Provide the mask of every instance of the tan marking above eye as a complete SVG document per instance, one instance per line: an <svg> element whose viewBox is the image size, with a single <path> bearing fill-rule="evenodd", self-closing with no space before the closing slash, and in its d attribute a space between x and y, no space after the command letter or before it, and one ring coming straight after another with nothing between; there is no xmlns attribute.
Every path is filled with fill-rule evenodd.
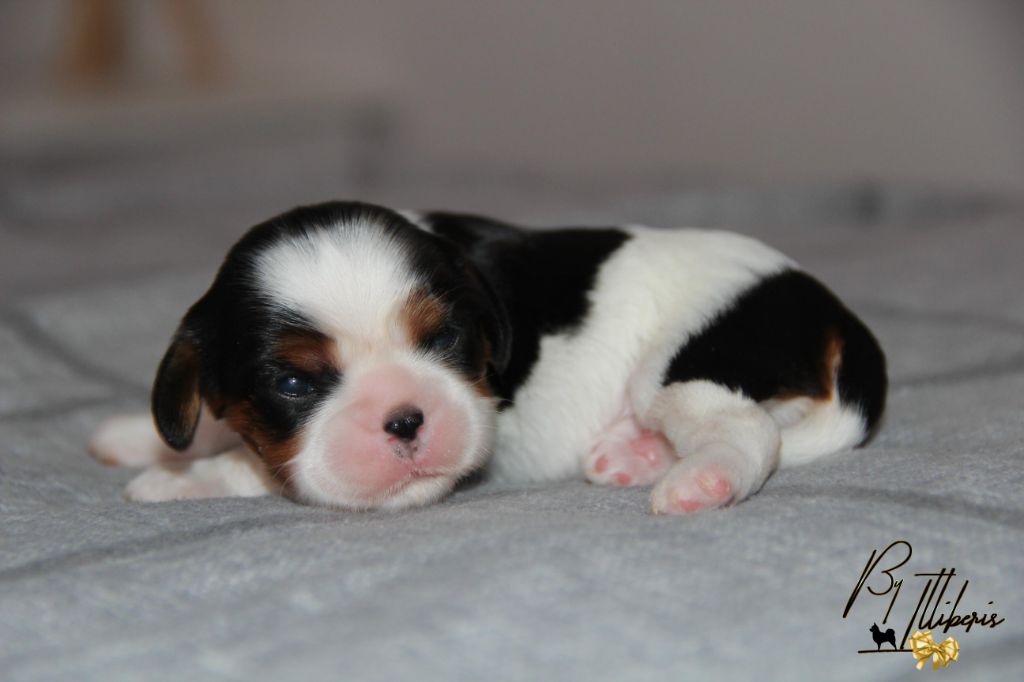
<svg viewBox="0 0 1024 682"><path fill-rule="evenodd" d="M439 330L443 324L446 316L446 310L442 303L434 297L423 291L419 291L412 294L401 311L401 322L412 345L420 345Z"/></svg>
<svg viewBox="0 0 1024 682"><path fill-rule="evenodd" d="M313 375L328 371L341 371L339 354L335 340L322 334L312 333L294 333L283 336L274 345L274 356L280 360L299 370Z"/></svg>

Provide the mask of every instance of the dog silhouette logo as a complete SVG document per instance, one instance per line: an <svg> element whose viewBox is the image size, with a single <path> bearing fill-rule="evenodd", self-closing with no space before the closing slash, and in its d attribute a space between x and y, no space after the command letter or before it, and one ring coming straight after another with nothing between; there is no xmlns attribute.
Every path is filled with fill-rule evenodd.
<svg viewBox="0 0 1024 682"><path fill-rule="evenodd" d="M882 644L887 642L892 645L893 649L897 649L895 638L895 633L894 629L890 628L883 632L879 628L877 624L873 624L869 630L872 634L872 638L876 644L879 651Z"/></svg>

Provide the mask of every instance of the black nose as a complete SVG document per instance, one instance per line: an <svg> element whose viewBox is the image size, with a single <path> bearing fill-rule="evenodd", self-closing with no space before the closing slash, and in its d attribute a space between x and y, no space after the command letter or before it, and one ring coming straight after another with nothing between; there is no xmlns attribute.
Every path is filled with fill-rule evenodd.
<svg viewBox="0 0 1024 682"><path fill-rule="evenodd" d="M416 437L418 428L424 423L424 417L422 412L418 409L414 407L404 407L396 410L388 416L383 428L386 432L395 436L404 441L413 441Z"/></svg>

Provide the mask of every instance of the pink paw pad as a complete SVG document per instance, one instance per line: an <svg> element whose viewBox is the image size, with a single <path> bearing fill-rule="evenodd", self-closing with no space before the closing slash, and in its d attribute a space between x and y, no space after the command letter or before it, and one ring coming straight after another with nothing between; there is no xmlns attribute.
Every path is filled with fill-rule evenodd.
<svg viewBox="0 0 1024 682"><path fill-rule="evenodd" d="M643 459L653 467L656 467L664 463L667 459L666 455L671 452L671 447L667 441L661 434L647 432L629 443L629 447L635 455Z"/></svg>
<svg viewBox="0 0 1024 682"><path fill-rule="evenodd" d="M636 437L606 437L596 445L584 462L586 476L592 483L625 487L651 484L663 475L670 467L676 458L671 446L661 434L635 430L631 435Z"/></svg>
<svg viewBox="0 0 1024 682"><path fill-rule="evenodd" d="M707 509L713 509L731 504L735 498L734 486L727 473L718 466L706 465L694 467L684 467L679 471L671 471L652 492L652 511L656 514L685 514Z"/></svg>

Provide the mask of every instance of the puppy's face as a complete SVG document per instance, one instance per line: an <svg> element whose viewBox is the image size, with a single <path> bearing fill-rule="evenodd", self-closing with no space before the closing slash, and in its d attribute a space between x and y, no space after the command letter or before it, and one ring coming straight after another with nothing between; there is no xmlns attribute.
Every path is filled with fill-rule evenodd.
<svg viewBox="0 0 1024 682"><path fill-rule="evenodd" d="M189 310L160 367L153 393L153 411L159 430L171 446L184 449L192 439L202 400L244 438L290 495L307 502L350 508L396 508L435 501L482 462L490 446L495 409L488 378L507 361L508 332L505 314L480 274L464 261L455 245L418 229L396 213L363 204L337 203L297 209L254 228L230 251L210 291Z"/></svg>

